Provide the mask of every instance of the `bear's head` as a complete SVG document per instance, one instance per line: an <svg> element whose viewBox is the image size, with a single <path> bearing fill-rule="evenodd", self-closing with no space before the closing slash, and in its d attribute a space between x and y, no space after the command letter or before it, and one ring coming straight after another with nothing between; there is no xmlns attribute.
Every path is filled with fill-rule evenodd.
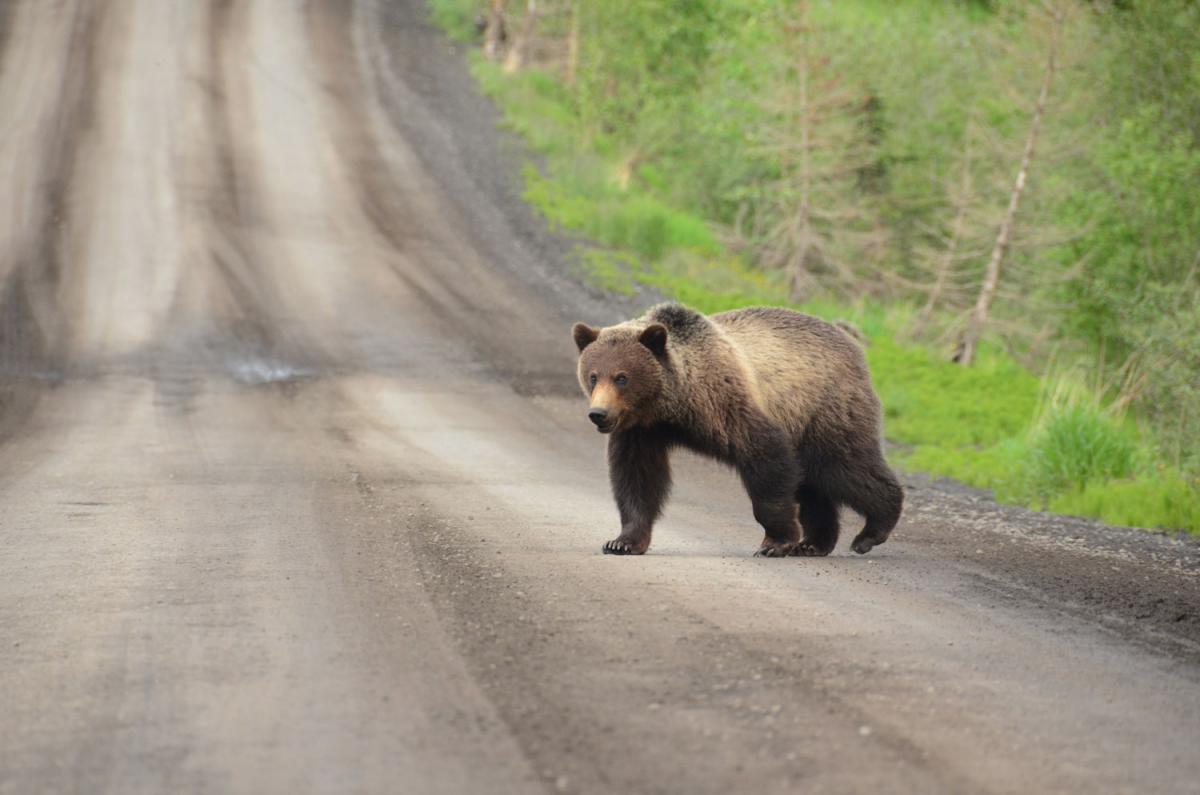
<svg viewBox="0 0 1200 795"><path fill-rule="evenodd" d="M663 390L665 361L667 356L667 328L658 322L640 329L623 325L600 330L578 322L573 328L573 336L579 352L578 375L581 386L590 399L588 417L602 434L653 422L657 402Z"/></svg>

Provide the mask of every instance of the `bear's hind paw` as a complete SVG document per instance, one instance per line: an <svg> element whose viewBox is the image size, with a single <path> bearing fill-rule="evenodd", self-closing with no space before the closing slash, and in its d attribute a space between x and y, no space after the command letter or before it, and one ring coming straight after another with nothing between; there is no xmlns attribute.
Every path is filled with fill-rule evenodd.
<svg viewBox="0 0 1200 795"><path fill-rule="evenodd" d="M851 545L851 549L858 554L865 554L875 547L885 542L889 536L886 534L882 535L870 534L864 531L855 538Z"/></svg>

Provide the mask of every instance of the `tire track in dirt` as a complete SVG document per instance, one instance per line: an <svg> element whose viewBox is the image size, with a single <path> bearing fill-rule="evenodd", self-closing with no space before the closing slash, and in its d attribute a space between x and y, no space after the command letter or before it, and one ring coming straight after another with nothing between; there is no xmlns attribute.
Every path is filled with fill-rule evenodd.
<svg viewBox="0 0 1200 795"><path fill-rule="evenodd" d="M484 238L489 233L442 189L425 156L394 123L393 114L426 116L414 95L383 97L389 85L377 57L388 49L377 39L381 20L374 4L342 1L311 5L309 27L327 96L327 118L334 135L343 142L338 151L356 154L343 159L345 177L371 233L392 251L386 260L394 278L419 299L429 324L439 326L448 339L467 340L475 361L486 363L490 376L505 379L522 394L567 393L575 388L572 379L562 377L574 367L566 330L574 318L568 307L579 304L577 300L558 308L536 292L551 285L545 279L540 286L498 273L495 246Z"/></svg>
<svg viewBox="0 0 1200 795"><path fill-rule="evenodd" d="M101 11L94 3L73 4L55 14L32 3L3 4L4 49L0 101L5 108L22 107L7 121L8 133L0 147L0 161L10 168L0 179L10 191L8 214L0 219L0 239L7 241L0 263L0 441L27 417L43 387L61 380L68 365L64 344L67 320L59 310L63 239L73 216L69 200L78 165L80 143L88 133L95 116L97 33ZM43 94L26 81L28 74L49 69L57 76ZM14 25L52 35L53 39L13 37L10 31ZM36 25L23 17L49 13L56 16L55 24Z"/></svg>
<svg viewBox="0 0 1200 795"><path fill-rule="evenodd" d="M254 51L250 30L252 6L223 0L211 5L205 64L204 118L208 129L203 160L197 166L196 180L211 180L202 209L203 232L198 236L199 266L191 293L205 296L198 311L201 321L220 325L208 330L217 368L245 383L283 383L301 380L332 367L305 331L298 315L281 304L280 297L287 294L280 281L269 229L267 202L246 137L247 125L253 123L247 93L245 55Z"/></svg>

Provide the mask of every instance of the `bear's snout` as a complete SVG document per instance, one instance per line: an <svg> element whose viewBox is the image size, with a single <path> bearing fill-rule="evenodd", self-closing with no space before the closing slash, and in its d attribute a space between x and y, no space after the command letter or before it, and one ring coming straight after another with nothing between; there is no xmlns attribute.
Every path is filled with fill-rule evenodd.
<svg viewBox="0 0 1200 795"><path fill-rule="evenodd" d="M601 408L591 408L588 413L588 417L599 429L603 431L608 423L608 410Z"/></svg>

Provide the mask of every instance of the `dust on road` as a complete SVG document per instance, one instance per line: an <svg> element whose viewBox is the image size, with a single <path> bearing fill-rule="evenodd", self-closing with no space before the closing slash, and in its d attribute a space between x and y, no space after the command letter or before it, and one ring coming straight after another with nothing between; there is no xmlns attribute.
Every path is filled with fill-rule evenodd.
<svg viewBox="0 0 1200 795"><path fill-rule="evenodd" d="M734 476L695 459L681 462L678 489L649 556L630 560L598 554L617 522L605 481L603 447L574 392L570 321L610 322L633 309L591 294L567 275L564 244L546 233L519 200L519 158L472 87L460 57L428 26L419 2L8 1L0 4L0 402L0 792L301 791L525 792L1200 791L1200 549L1192 542L997 507L976 494L916 482L893 540L869 555L776 561L749 558L760 536Z"/></svg>

